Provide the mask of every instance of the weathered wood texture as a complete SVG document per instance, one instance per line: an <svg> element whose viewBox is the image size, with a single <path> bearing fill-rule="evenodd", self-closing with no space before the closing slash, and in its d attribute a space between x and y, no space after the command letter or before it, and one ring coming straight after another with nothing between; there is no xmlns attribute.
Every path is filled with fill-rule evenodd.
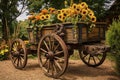
<svg viewBox="0 0 120 80"><path fill-rule="evenodd" d="M63 24L64 28L64 29L61 33L63 32L64 33L64 37L63 35L62 37L65 42L66 43L75 44L89 42L100 41L104 39L105 39L105 33L107 29L107 24L103 22L99 22L95 23L96 27L93 28L91 32L89 32L89 26L91 25L83 23L78 23L77 26L79 27L75 28L74 29L74 25L70 23L67 23ZM32 32L33 28L32 30L28 30L29 32L29 38L30 42L38 41L34 39L38 39L39 37L39 39L44 35L48 34L55 33L56 25L54 24L49 26L44 26L42 29L38 29L36 33L39 33L35 35L33 35L33 30Z"/></svg>

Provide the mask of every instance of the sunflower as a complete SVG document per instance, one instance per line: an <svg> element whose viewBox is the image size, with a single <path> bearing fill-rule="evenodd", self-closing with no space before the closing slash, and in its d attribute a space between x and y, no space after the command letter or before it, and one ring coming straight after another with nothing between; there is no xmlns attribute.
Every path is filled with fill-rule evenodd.
<svg viewBox="0 0 120 80"><path fill-rule="evenodd" d="M76 9L77 8L77 4L74 3L72 6L72 9Z"/></svg>
<svg viewBox="0 0 120 80"><path fill-rule="evenodd" d="M63 22L65 18L65 17L62 13L57 15L58 20L62 21Z"/></svg>
<svg viewBox="0 0 120 80"><path fill-rule="evenodd" d="M94 16L94 12L92 11L91 10L88 14L89 17Z"/></svg>
<svg viewBox="0 0 120 80"><path fill-rule="evenodd" d="M83 1L80 5L81 8L88 8L88 5L84 2Z"/></svg>
<svg viewBox="0 0 120 80"><path fill-rule="evenodd" d="M88 13L89 12L85 9L82 9L81 15L87 15Z"/></svg>
<svg viewBox="0 0 120 80"><path fill-rule="evenodd" d="M93 11L89 8L87 8L87 11L89 12Z"/></svg>
<svg viewBox="0 0 120 80"><path fill-rule="evenodd" d="M76 14L76 11L73 9L71 9L69 15L72 16Z"/></svg>
<svg viewBox="0 0 120 80"><path fill-rule="evenodd" d="M66 11L66 9L62 9L61 12L61 13L65 13Z"/></svg>
<svg viewBox="0 0 120 80"><path fill-rule="evenodd" d="M96 17L94 16L92 16L90 17L92 22L96 22Z"/></svg>
<svg viewBox="0 0 120 80"><path fill-rule="evenodd" d="M59 15L62 11L61 10L57 10L57 12Z"/></svg>
<svg viewBox="0 0 120 80"><path fill-rule="evenodd" d="M47 14L45 15L46 19L50 19L50 14Z"/></svg>
<svg viewBox="0 0 120 80"><path fill-rule="evenodd" d="M81 9L79 5L78 4L76 10L78 14L81 13Z"/></svg>
<svg viewBox="0 0 120 80"><path fill-rule="evenodd" d="M41 20L45 20L46 19L45 15L41 15L40 18Z"/></svg>
<svg viewBox="0 0 120 80"><path fill-rule="evenodd" d="M42 10L41 11L42 14L47 14L48 12L48 10L46 9L44 9Z"/></svg>

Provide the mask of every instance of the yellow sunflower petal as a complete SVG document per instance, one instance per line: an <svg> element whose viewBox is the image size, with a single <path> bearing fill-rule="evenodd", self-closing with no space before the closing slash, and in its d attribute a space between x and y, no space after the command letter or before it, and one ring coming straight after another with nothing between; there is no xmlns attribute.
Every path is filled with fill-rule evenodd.
<svg viewBox="0 0 120 80"><path fill-rule="evenodd" d="M45 15L41 15L40 18L41 20L45 20L46 19Z"/></svg>
<svg viewBox="0 0 120 80"><path fill-rule="evenodd" d="M96 17L95 16L91 16L91 20L92 22L96 22Z"/></svg>
<svg viewBox="0 0 120 80"><path fill-rule="evenodd" d="M76 9L77 8L77 4L74 3L72 6L72 9Z"/></svg>
<svg viewBox="0 0 120 80"><path fill-rule="evenodd" d="M81 15L87 15L88 13L89 12L85 9L82 9Z"/></svg>
<svg viewBox="0 0 120 80"><path fill-rule="evenodd" d="M50 19L50 14L47 14L45 15L46 19Z"/></svg>

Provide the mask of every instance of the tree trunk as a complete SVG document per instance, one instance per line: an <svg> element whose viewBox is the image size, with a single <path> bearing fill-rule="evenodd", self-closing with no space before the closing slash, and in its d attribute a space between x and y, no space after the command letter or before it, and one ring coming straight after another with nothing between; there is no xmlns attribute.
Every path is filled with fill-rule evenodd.
<svg viewBox="0 0 120 80"><path fill-rule="evenodd" d="M4 16L2 19L2 34L3 32L2 38L6 41L8 41L9 35L9 30L7 22L7 20Z"/></svg>

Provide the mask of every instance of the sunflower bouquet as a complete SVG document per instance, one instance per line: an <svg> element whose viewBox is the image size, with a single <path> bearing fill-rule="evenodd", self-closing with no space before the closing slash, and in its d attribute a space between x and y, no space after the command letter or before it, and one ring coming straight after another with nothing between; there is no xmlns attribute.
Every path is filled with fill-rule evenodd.
<svg viewBox="0 0 120 80"><path fill-rule="evenodd" d="M55 19L56 19L57 11L55 8L50 8L48 9L44 9L39 12L41 13L30 13L30 16L27 18L29 19L32 26L35 25L39 26L44 25L48 25L52 23L54 23Z"/></svg>
<svg viewBox="0 0 120 80"><path fill-rule="evenodd" d="M32 13L28 18L31 22L32 24L41 25L49 25L55 23L61 23L70 22L74 24L78 23L79 22L89 22L93 23L96 22L96 18L93 11L91 10L85 2L82 2L78 4L74 3L72 5L68 6L67 7L60 10L58 10L54 8L50 8L41 10L40 13L34 13L34 14Z"/></svg>
<svg viewBox="0 0 120 80"><path fill-rule="evenodd" d="M84 2L81 3L77 4L75 4L75 3L71 6L67 8L63 9L60 10L57 17L58 19L59 20L63 22L96 22L96 16L95 18L94 13L89 7L88 9L88 5Z"/></svg>

